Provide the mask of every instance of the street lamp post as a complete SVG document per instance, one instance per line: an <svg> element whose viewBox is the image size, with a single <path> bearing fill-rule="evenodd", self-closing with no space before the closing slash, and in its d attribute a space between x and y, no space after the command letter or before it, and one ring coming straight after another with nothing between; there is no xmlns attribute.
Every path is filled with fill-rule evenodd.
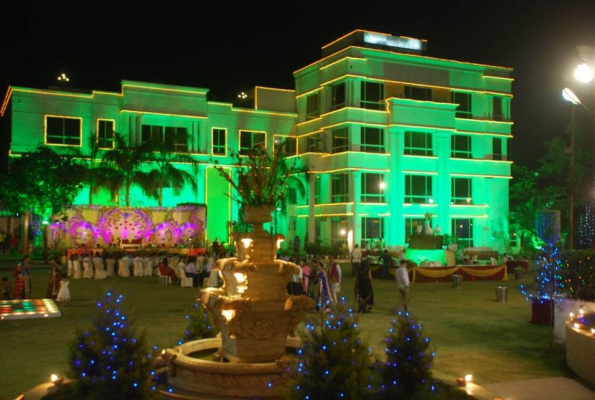
<svg viewBox="0 0 595 400"><path fill-rule="evenodd" d="M592 105L593 111L589 110L591 113L593 118L592 135L592 162L595 163L595 78L595 72L592 67L587 64L581 64L576 67L574 74L575 79L583 83L587 84L592 82L593 84L591 89L592 97Z"/></svg>
<svg viewBox="0 0 595 400"><path fill-rule="evenodd" d="M571 250L574 248L574 177L575 155L575 107L572 107L571 128L571 143L570 147L566 152L571 154L570 173L570 191L569 198L570 202L569 209L569 246ZM565 100L573 104L574 106L582 104L578 98L568 87L562 90L562 95Z"/></svg>

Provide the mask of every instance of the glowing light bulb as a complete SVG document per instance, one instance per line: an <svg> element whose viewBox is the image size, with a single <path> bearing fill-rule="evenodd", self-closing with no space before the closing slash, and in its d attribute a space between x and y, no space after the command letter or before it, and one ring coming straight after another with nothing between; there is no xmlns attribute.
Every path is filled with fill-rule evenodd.
<svg viewBox="0 0 595 400"><path fill-rule="evenodd" d="M241 284L245 282L246 282L247 277L246 276L244 273L234 273L234 276L237 282Z"/></svg>
<svg viewBox="0 0 595 400"><path fill-rule="evenodd" d="M579 329L580 328L580 324L576 323L573 324L573 325L575 329Z"/></svg>
<svg viewBox="0 0 595 400"><path fill-rule="evenodd" d="M241 240L244 246L244 248L248 249L251 245L252 241L252 239L248 238L241 239Z"/></svg>
<svg viewBox="0 0 595 400"><path fill-rule="evenodd" d="M580 310L579 308L579 313L581 316L585 314L585 311L581 308Z"/></svg>
<svg viewBox="0 0 595 400"><path fill-rule="evenodd" d="M467 383L472 382L473 376L472 374L467 374L465 377L465 382Z"/></svg>
<svg viewBox="0 0 595 400"><path fill-rule="evenodd" d="M589 65L585 64L579 64L575 70L574 75L577 80L584 83L587 83L592 81L595 75L594 71L593 70Z"/></svg>
<svg viewBox="0 0 595 400"><path fill-rule="evenodd" d="M384 182L380 182L379 186L381 190L387 189L386 188L386 183Z"/></svg>
<svg viewBox="0 0 595 400"><path fill-rule="evenodd" d="M569 313L569 318L572 320L574 318L575 314L572 312Z"/></svg>
<svg viewBox="0 0 595 400"><path fill-rule="evenodd" d="M58 380L58 376L55 374L51 374L51 382L56 382Z"/></svg>
<svg viewBox="0 0 595 400"><path fill-rule="evenodd" d="M229 322L231 320L235 317L235 310L222 310L222 316L223 316L225 320Z"/></svg>

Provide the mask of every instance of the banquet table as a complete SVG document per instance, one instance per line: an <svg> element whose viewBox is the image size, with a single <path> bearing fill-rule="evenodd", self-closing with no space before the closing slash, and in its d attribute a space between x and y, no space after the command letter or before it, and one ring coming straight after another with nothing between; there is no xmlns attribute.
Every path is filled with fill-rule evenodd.
<svg viewBox="0 0 595 400"><path fill-rule="evenodd" d="M494 266L490 265L485 266L469 265L458 265L460 266L438 267L416 267L411 270L412 274L411 280L415 283L434 282L451 282L453 275L462 275L465 281L499 281L508 280L508 277L506 265L498 265Z"/></svg>

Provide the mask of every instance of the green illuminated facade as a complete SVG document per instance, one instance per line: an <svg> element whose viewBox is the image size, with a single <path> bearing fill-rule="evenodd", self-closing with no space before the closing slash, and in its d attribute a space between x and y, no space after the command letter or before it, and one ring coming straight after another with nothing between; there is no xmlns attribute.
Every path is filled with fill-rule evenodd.
<svg viewBox="0 0 595 400"><path fill-rule="evenodd" d="M511 162L507 160L508 141L511 137L511 69L428 57L424 55L425 41L357 30L324 47L321 60L294 72L296 90L257 87L249 94L252 108L239 108L227 103L208 101L206 89L127 81L123 81L121 93L93 92L87 93L10 87L1 111L10 122L10 153L15 156L42 143L60 150L69 145L86 153L90 137L95 137L108 152L113 143L113 131L122 133L131 144L140 144L149 136L177 129L186 131L192 140L180 144L179 151L191 154L199 163L198 190L185 189L179 194L165 190L164 207L190 202L207 204L208 209L207 238L227 241L229 222L237 220L239 205L229 200L230 186L212 169L212 159L231 167L230 149L239 152L263 141L271 151L280 142L287 142L289 152L307 167L306 195L290 189L287 211L278 212L279 228L290 240L298 234L302 241L344 242L350 230L355 243L381 238L388 247L405 245L407 237L430 216L434 228L457 237L467 245L501 247L503 234L507 233L508 196ZM152 206L158 204L135 188L131 205ZM112 204L109 194L103 193L95 198L94 204ZM78 195L77 204L88 203L87 187Z"/></svg>

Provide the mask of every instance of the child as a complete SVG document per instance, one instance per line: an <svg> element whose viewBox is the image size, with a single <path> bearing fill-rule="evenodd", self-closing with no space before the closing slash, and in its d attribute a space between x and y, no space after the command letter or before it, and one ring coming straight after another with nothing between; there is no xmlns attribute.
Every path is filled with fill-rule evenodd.
<svg viewBox="0 0 595 400"><path fill-rule="evenodd" d="M12 298L12 289L11 285L10 285L7 277L3 277L2 279L3 297L4 300L11 300Z"/></svg>
<svg viewBox="0 0 595 400"><path fill-rule="evenodd" d="M70 301L69 281L67 280L67 276L66 274L62 274L62 279L60 283L60 289L57 296L57 301L60 302L66 302Z"/></svg>

